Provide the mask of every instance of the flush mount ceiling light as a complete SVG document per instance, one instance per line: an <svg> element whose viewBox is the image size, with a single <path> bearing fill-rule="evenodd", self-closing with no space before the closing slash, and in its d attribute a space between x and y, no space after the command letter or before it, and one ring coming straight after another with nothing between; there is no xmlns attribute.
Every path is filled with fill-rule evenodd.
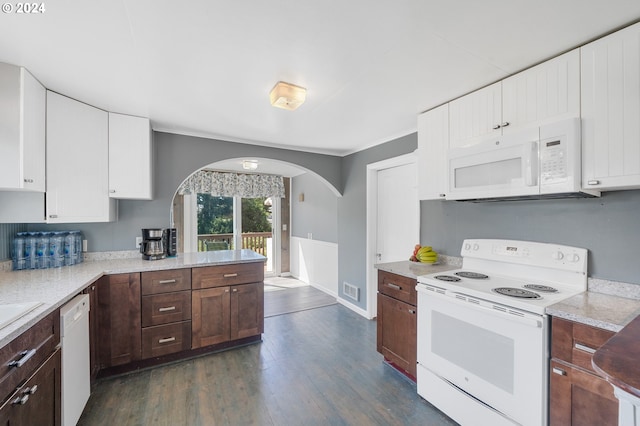
<svg viewBox="0 0 640 426"><path fill-rule="evenodd" d="M270 101L272 106L289 110L294 110L300 106L305 101L306 95L306 89L302 87L285 82L279 81L273 88L270 93Z"/></svg>
<svg viewBox="0 0 640 426"><path fill-rule="evenodd" d="M242 165L243 169L246 170L256 170L258 167L258 162L255 160L243 160Z"/></svg>

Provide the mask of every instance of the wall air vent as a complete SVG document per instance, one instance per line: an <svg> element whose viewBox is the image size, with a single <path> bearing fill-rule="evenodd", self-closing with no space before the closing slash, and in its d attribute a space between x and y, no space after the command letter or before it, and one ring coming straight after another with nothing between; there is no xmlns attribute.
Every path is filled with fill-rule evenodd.
<svg viewBox="0 0 640 426"><path fill-rule="evenodd" d="M345 281L344 283L343 281L343 294L347 297L354 300L355 301L359 301L359 288Z"/></svg>

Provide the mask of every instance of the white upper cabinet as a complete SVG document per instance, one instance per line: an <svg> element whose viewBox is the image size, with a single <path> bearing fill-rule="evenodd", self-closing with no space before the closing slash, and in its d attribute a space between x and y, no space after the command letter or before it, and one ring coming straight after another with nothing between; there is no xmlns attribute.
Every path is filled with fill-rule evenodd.
<svg viewBox="0 0 640 426"><path fill-rule="evenodd" d="M580 63L579 50L575 49L510 77L450 102L450 147L455 148L472 145L482 142L493 136L498 136L529 127L534 127L560 120L580 116Z"/></svg>
<svg viewBox="0 0 640 426"><path fill-rule="evenodd" d="M108 180L108 113L104 111L53 92L47 91L47 170L46 217L48 223L57 223L106 222L116 220L117 212L117 202L109 197Z"/></svg>
<svg viewBox="0 0 640 426"><path fill-rule="evenodd" d="M640 188L640 23L629 27L593 42L581 48L581 90L583 157L583 187L604 190L629 189Z"/></svg>
<svg viewBox="0 0 640 426"><path fill-rule="evenodd" d="M502 122L502 106L501 83L498 82L457 99L449 102L449 147L455 148L478 143L493 135L501 135L500 126Z"/></svg>
<svg viewBox="0 0 640 426"><path fill-rule="evenodd" d="M418 117L418 177L419 181L418 192L420 200L428 200L445 199L447 190L447 152L449 141L449 105L446 104L421 114Z"/></svg>
<svg viewBox="0 0 640 426"><path fill-rule="evenodd" d="M109 196L118 199L134 199L149 200L153 198L153 142L149 119L121 114L109 113Z"/></svg>
<svg viewBox="0 0 640 426"><path fill-rule="evenodd" d="M46 93L45 89L25 68L7 64L0 63L0 190L20 190L44 192L46 188L45 183L45 111Z"/></svg>
<svg viewBox="0 0 640 426"><path fill-rule="evenodd" d="M570 118L580 117L580 53L578 48L512 76L502 81L502 126L503 134L507 134L512 130L527 127L534 127Z"/></svg>

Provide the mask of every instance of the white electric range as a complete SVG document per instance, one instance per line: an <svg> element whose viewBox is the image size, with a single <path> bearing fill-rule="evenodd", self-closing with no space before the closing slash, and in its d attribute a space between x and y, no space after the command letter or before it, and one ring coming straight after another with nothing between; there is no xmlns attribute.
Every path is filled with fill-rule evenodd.
<svg viewBox="0 0 640 426"><path fill-rule="evenodd" d="M477 239L464 241L461 252L463 259L462 268L418 277L418 364L417 379L418 393L460 424L546 425L548 419L547 395L548 391L549 322L544 310L547 306L587 290L587 250L570 246L522 241Z"/></svg>

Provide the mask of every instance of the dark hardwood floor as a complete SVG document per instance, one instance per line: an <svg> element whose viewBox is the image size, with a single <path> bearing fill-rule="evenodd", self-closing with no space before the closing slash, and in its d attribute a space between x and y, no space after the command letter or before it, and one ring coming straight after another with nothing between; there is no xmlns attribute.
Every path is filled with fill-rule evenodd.
<svg viewBox="0 0 640 426"><path fill-rule="evenodd" d="M415 385L384 363L381 355L376 352L376 323L365 319L339 304L266 318L263 342L252 345L98 382L80 420L79 425L413 425L451 425L456 424L417 395Z"/></svg>

